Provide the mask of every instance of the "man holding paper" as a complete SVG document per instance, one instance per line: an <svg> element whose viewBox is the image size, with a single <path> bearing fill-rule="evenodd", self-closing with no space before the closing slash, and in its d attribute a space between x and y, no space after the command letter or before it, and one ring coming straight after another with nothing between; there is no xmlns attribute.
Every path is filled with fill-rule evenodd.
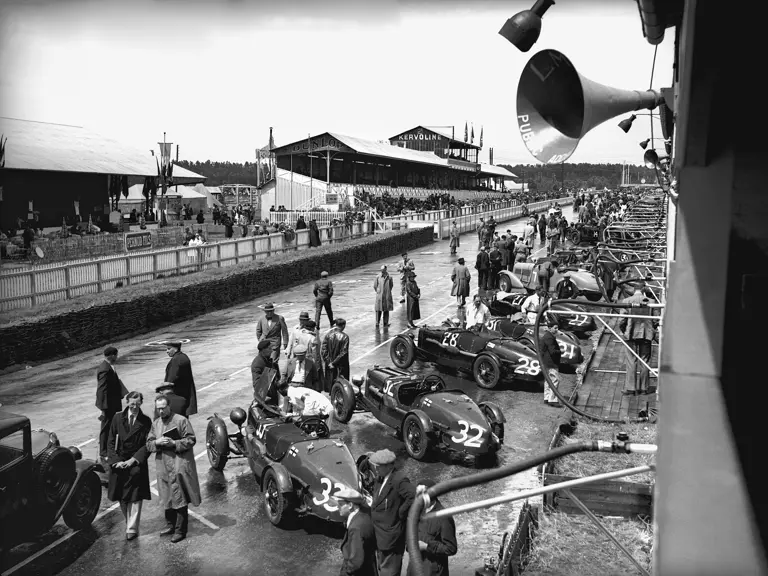
<svg viewBox="0 0 768 576"><path fill-rule="evenodd" d="M156 454L156 466L158 498L161 507L165 509L166 527L159 535L172 535L171 542L175 543L185 539L188 526L188 505L200 506L201 496L193 450L196 439L192 426L187 418L172 411L166 396L161 394L156 398L155 403L159 416L153 423L147 439L147 450Z"/></svg>

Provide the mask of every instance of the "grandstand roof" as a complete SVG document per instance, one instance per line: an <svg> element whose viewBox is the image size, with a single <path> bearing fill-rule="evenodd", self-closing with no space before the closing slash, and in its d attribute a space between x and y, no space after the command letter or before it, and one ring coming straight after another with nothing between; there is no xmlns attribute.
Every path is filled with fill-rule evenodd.
<svg viewBox="0 0 768 576"><path fill-rule="evenodd" d="M506 178L506 179L517 178L518 176L512 173L503 167L489 164L481 164L480 176L489 175Z"/></svg>

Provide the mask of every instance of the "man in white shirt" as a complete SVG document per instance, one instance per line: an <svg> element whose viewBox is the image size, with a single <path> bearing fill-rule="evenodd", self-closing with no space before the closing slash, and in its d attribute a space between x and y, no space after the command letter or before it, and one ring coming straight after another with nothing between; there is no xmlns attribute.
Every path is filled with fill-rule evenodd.
<svg viewBox="0 0 768 576"><path fill-rule="evenodd" d="M322 416L334 414L334 409L331 401L321 393L306 387L300 386L289 386L287 390L287 396L292 406L292 412L301 414L301 416Z"/></svg>
<svg viewBox="0 0 768 576"><path fill-rule="evenodd" d="M538 290L526 298L521 307L522 314L525 314L528 324L534 324L540 307L544 300L546 293L541 287Z"/></svg>
<svg viewBox="0 0 768 576"><path fill-rule="evenodd" d="M481 300L479 294L475 294L473 298L473 302L467 311L466 324L467 329L476 326L483 326L488 319L490 315L489 309L487 307Z"/></svg>

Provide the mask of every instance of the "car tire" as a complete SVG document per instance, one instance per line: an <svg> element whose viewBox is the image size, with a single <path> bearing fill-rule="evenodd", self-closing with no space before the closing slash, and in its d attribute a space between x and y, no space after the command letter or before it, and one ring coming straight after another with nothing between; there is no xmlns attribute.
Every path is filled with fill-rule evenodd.
<svg viewBox="0 0 768 576"><path fill-rule="evenodd" d="M357 459L356 466L360 477L362 488L370 494L372 494L375 482L375 474L371 467L369 454L364 454Z"/></svg>
<svg viewBox="0 0 768 576"><path fill-rule="evenodd" d="M354 394L350 394L348 389L337 381L332 387L330 394L330 399L334 409L336 420L345 424L349 422L354 412L356 401Z"/></svg>
<svg viewBox="0 0 768 576"><path fill-rule="evenodd" d="M402 432L403 440L407 453L413 458L417 460L423 460L427 455L429 448L429 438L419 418L414 414L408 414L403 423Z"/></svg>
<svg viewBox="0 0 768 576"><path fill-rule="evenodd" d="M66 448L59 446L49 446L35 459L34 474L39 488L38 492L45 503L56 504L60 505L67 496L74 483L76 475L76 468L73 454Z"/></svg>
<svg viewBox="0 0 768 576"><path fill-rule="evenodd" d="M584 294L587 300L591 302L597 302L601 300L603 295L599 294L589 293L588 294Z"/></svg>
<svg viewBox="0 0 768 576"><path fill-rule="evenodd" d="M412 365L415 359L415 346L412 340L399 334L393 341L390 347L390 358L397 368L406 369Z"/></svg>
<svg viewBox="0 0 768 576"><path fill-rule="evenodd" d="M264 510L270 522L274 525L279 527L285 525L288 519L290 513L288 496L280 491L280 487L277 475L271 467L265 472L263 497L264 499Z"/></svg>
<svg viewBox="0 0 768 576"><path fill-rule="evenodd" d="M78 487L70 502L63 513L63 518L66 525L73 530L81 530L90 526L93 522L99 510L101 501L102 491L100 477L92 470Z"/></svg>
<svg viewBox="0 0 768 576"><path fill-rule="evenodd" d="M567 239L571 241L574 246L578 246L581 242L581 234L579 230L573 229L567 233Z"/></svg>
<svg viewBox="0 0 768 576"><path fill-rule="evenodd" d="M512 289L512 284L510 279L506 275L502 274L499 280L499 289L504 292L510 292Z"/></svg>
<svg viewBox="0 0 768 576"><path fill-rule="evenodd" d="M209 462L211 468L219 472L223 471L228 460L229 446L227 437L222 438L218 431L213 419L208 422L206 433L206 449Z"/></svg>
<svg viewBox="0 0 768 576"><path fill-rule="evenodd" d="M493 356L486 354L482 354L477 357L473 365L473 376L478 386L485 389L492 389L496 387L501 378L501 367L498 360Z"/></svg>

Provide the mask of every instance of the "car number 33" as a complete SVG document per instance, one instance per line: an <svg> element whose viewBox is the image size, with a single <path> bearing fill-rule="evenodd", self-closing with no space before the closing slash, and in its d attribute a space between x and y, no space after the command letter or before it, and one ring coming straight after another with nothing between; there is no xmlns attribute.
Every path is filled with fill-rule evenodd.
<svg viewBox="0 0 768 576"><path fill-rule="evenodd" d="M344 484L338 482L334 484L330 479L323 477L321 480L321 484L323 489L319 496L314 496L313 501L314 505L322 506L328 511L333 512L338 510L338 506L330 502L330 498L335 496L344 490L345 486Z"/></svg>
<svg viewBox="0 0 768 576"><path fill-rule="evenodd" d="M459 435L451 437L453 442L463 444L467 447L481 447L481 441L484 429L475 424L471 424L463 420L459 420L457 423L460 427Z"/></svg>

